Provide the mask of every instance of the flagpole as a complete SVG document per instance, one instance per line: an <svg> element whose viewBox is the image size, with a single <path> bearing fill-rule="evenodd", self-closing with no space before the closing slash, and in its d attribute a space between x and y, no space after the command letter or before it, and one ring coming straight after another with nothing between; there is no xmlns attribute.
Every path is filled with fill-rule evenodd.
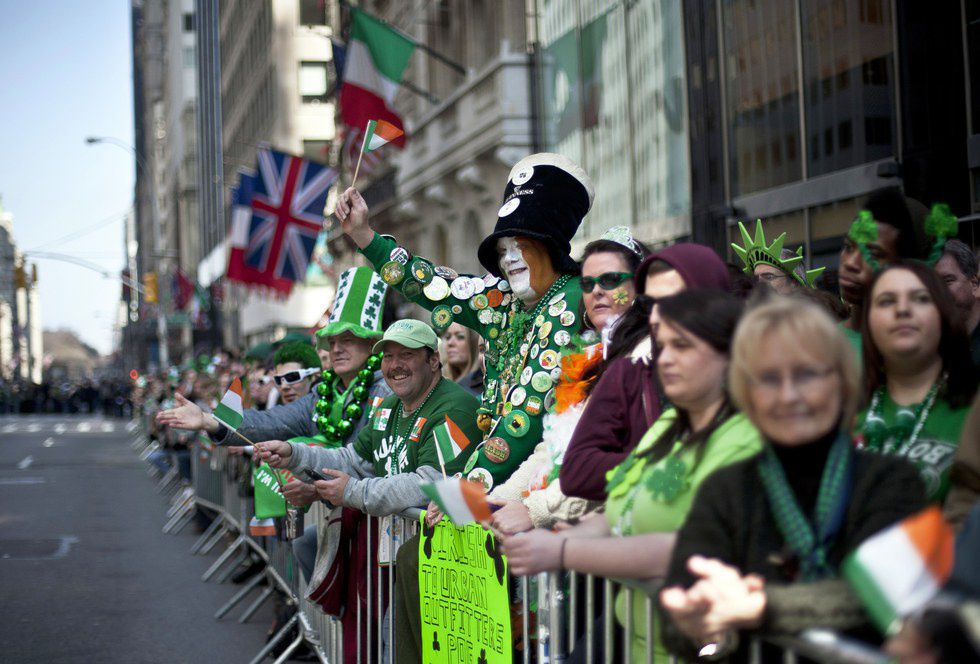
<svg viewBox="0 0 980 664"><path fill-rule="evenodd" d="M243 434L236 429L232 429L233 432L254 448L256 444L248 438ZM280 490L280 493L284 495L284 487L279 477L278 473L274 468L273 474L274 478L275 478Z"/></svg>
<svg viewBox="0 0 980 664"><path fill-rule="evenodd" d="M351 188L355 187L358 175L369 133L366 127L365 129L364 136L362 142L362 146L360 150L358 159L352 181Z"/></svg>

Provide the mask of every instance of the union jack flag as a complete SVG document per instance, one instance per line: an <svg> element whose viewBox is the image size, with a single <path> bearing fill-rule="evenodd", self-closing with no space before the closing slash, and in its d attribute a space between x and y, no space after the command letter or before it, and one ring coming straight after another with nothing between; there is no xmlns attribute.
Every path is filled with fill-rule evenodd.
<svg viewBox="0 0 980 664"><path fill-rule="evenodd" d="M244 267L268 275L273 282L281 281L298 282L304 279L309 261L322 225L322 212L329 188L336 179L337 171L304 159L263 147L258 153L258 167L251 199L251 217L248 228L248 239L243 252Z"/></svg>

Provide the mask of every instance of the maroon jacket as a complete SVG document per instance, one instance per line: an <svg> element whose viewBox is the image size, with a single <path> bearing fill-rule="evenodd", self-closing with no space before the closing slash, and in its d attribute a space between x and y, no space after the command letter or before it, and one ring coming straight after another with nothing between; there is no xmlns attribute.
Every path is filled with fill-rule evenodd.
<svg viewBox="0 0 980 664"><path fill-rule="evenodd" d="M609 365L594 387L583 414L567 448L560 471L561 491L568 496L600 501L605 501L605 474L625 459L661 413L661 400L655 373L655 360L645 363L627 356L616 360ZM727 291L731 288L727 267L715 252L707 246L690 243L679 243L648 256L636 271L636 292L645 291L646 276L652 262L657 260L667 263L679 272L687 288L710 288Z"/></svg>
<svg viewBox="0 0 980 664"><path fill-rule="evenodd" d="M622 462L660 415L660 398L655 387L654 365L626 356L613 361L599 379L593 390L567 448L560 470L561 491L566 495L590 500L605 501L606 472Z"/></svg>

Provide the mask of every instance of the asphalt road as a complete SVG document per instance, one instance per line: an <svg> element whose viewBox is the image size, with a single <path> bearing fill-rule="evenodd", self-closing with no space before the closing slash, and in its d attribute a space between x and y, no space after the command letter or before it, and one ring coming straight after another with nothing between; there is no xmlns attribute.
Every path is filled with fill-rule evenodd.
<svg viewBox="0 0 980 664"><path fill-rule="evenodd" d="M203 663L248 662L261 648L272 617L271 601L246 625L237 624L240 607L218 623L212 614L235 593L237 586L201 582L200 577L220 551L220 546L208 556L192 556L188 550L197 537L192 525L176 536L161 533L169 501L155 492L156 484L131 448L124 421L87 416L8 416L0 418L0 662Z"/></svg>

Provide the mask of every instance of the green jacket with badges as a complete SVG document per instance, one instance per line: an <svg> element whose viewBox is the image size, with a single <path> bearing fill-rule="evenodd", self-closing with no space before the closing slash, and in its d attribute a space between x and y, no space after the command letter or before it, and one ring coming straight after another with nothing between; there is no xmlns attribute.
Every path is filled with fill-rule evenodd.
<svg viewBox="0 0 980 664"><path fill-rule="evenodd" d="M458 428L457 438L467 438L470 444L460 441L461 452L456 458L446 457L446 472L450 475L461 471L480 437L480 432L473 421L472 414L478 402L468 391L450 380L441 379L425 402L409 416L401 415L401 401L395 396L385 398L374 410L367 424L359 433L354 441L342 447L329 449L294 443L286 467L296 471L303 468L340 470L350 476L343 498L343 505L374 515L396 514L407 508L425 506L428 501L420 487L423 482L442 478L434 435L438 427L445 425L447 416Z"/></svg>
<svg viewBox="0 0 980 664"><path fill-rule="evenodd" d="M554 388L561 376L560 360L562 350L569 346L580 327L581 284L578 277L562 274L531 312L511 292L507 282L489 274L485 276L460 275L453 270L411 255L390 237L375 234L373 241L361 251L385 282L396 287L407 298L431 311L433 325L440 333L455 321L476 331L487 341L485 391L477 414L482 415L485 428L479 454L464 468L468 477L483 481L487 489L505 480L531 453L543 434L542 417L554 400Z"/></svg>

